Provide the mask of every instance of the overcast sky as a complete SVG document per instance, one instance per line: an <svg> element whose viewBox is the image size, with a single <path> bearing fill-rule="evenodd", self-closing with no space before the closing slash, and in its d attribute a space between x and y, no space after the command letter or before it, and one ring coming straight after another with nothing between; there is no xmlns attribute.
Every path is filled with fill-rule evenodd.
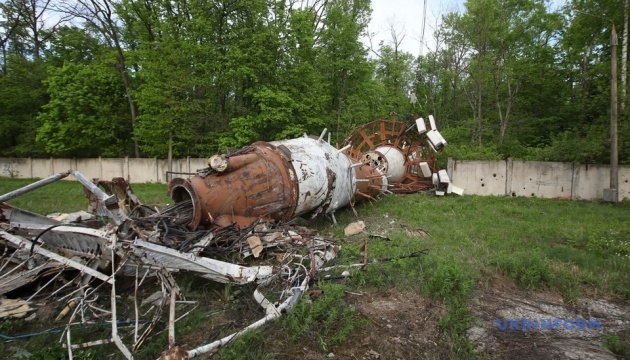
<svg viewBox="0 0 630 360"><path fill-rule="evenodd" d="M420 54L424 0L372 0L372 18L369 28L369 32L374 34L372 44L377 51L379 42L391 43L392 39L390 28L392 23L398 34L406 34L402 43L402 49L416 56ZM427 7L426 14L426 25L424 35L424 54L434 50L435 44L433 33L442 16L450 12L460 12L464 10L464 0L426 0ZM556 9L565 4L567 0L551 0L548 4L552 9ZM367 47L371 46L368 38L362 40Z"/></svg>
<svg viewBox="0 0 630 360"><path fill-rule="evenodd" d="M392 38L390 29L390 25L393 25L399 37L404 34L404 38L402 44L402 49L415 55L420 53L422 33L423 8L424 0L372 0L372 19L369 28L369 33L374 34L372 43L375 50L378 49L379 41L392 42ZM428 53L427 46L431 49L435 46L433 39L433 33L441 16L449 12L464 10L464 0L426 0L427 7L426 12L426 24L424 34L424 40L425 44L424 53ZM364 38L364 42L369 47L369 40Z"/></svg>

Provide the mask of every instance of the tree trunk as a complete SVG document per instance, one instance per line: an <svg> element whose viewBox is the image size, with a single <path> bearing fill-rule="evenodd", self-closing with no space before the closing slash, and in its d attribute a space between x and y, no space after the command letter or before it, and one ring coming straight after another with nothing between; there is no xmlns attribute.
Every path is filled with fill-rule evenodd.
<svg viewBox="0 0 630 360"><path fill-rule="evenodd" d="M512 107L513 107L514 100L518 91L518 86L513 88L509 80L507 83L507 91L508 95L506 107L505 112L502 111L500 100L497 91L496 100L497 107L498 109L500 122L499 145L503 145L506 131L508 126Z"/></svg>
<svg viewBox="0 0 630 360"><path fill-rule="evenodd" d="M124 51L120 42L118 35L117 28L112 17L112 9L109 0L105 0L103 3L105 9L99 9L104 17L102 21L105 33L109 32L109 34L117 52L117 67L121 76L125 90L125 94L127 98L130 112L130 119L132 131L136 129L136 113L135 102L132 95L131 83L129 79ZM132 136L134 145L134 156L139 159L140 156L138 142L134 135ZM99 7L96 2L92 1L94 7L98 9Z"/></svg>
<svg viewBox="0 0 630 360"><path fill-rule="evenodd" d="M5 44L7 43L2 43L2 72L5 76L7 73L7 64L6 66L7 58L6 48Z"/></svg>
<svg viewBox="0 0 630 360"><path fill-rule="evenodd" d="M171 130L169 130L168 145L168 169L169 173L172 173L173 169L173 134Z"/></svg>
<svg viewBox="0 0 630 360"><path fill-rule="evenodd" d="M628 51L628 40L629 4L629 0L624 0L624 21L623 38L622 53L621 76L621 101L620 106L622 114L625 109L626 100L627 82L627 73Z"/></svg>
<svg viewBox="0 0 630 360"><path fill-rule="evenodd" d="M38 21L39 17L37 13L37 0L32 0L30 4L31 8L29 9L30 13L31 29L33 33L33 53L34 59L39 60L40 58L40 50L41 46L40 42L39 35Z"/></svg>

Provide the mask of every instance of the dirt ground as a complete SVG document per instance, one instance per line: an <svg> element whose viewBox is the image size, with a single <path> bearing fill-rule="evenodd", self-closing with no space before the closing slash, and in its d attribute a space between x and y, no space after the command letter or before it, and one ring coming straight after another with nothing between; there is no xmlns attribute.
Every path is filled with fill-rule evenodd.
<svg viewBox="0 0 630 360"><path fill-rule="evenodd" d="M515 286L506 286L510 281L503 278L501 286L489 286L475 294L470 306L474 318L473 325L466 334L480 358L503 359L513 358L528 359L617 359L615 355L603 345L603 335L614 335L626 340L630 335L630 306L617 304L603 299L583 299L575 306L566 305L559 295L546 292L533 292L520 290ZM349 294L347 300L369 323L364 329L353 334L341 345L333 348L329 354L322 354L306 347L298 350L301 359L390 359L449 358L448 351L440 346L439 318L446 313L446 308L441 304L413 293L403 292L394 289L387 292L372 291L361 294ZM574 330L500 331L497 325L497 319L600 319L602 330Z"/></svg>
<svg viewBox="0 0 630 360"><path fill-rule="evenodd" d="M475 351L493 358L512 358L516 355L522 359L616 359L611 351L604 347L603 335L615 335L627 339L629 335L630 323L630 306L616 303L605 299L582 298L576 305L567 305L559 295L552 293L527 291L504 284L509 282L502 280L500 285L495 284L477 292L470 305L475 319L473 325L467 332L468 339L475 345ZM554 330L511 331L500 330L496 319L599 319L601 324L601 330L567 330L562 328Z"/></svg>
<svg viewBox="0 0 630 360"><path fill-rule="evenodd" d="M441 357L437 354L446 354L445 350L440 348L437 341L439 336L437 321L447 311L442 305L413 293L403 292L393 289L386 292L375 290L359 293L349 293L346 299L349 304L355 308L356 313L366 319L368 323L364 328L351 334L342 344L332 348L328 354L322 354L318 350L305 347L293 349L292 358L299 358L304 360L327 359L359 359L363 360L378 359L412 359Z"/></svg>

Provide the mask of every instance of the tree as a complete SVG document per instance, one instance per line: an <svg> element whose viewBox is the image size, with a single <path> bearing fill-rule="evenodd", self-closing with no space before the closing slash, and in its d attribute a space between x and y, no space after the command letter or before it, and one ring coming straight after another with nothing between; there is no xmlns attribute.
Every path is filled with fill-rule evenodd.
<svg viewBox="0 0 630 360"><path fill-rule="evenodd" d="M40 61L29 61L17 55L10 55L7 60L7 75L0 74L0 155L5 156L12 156L23 157L40 156L44 154L44 149L35 142L36 132L40 124L36 114L47 101L47 95L42 83L46 75L46 65Z"/></svg>
<svg viewBox="0 0 630 360"><path fill-rule="evenodd" d="M43 123L37 133L37 141L43 145L48 153L54 156L92 157L101 156L124 156L129 152L131 143L128 135L131 131L130 124L125 120L126 114L125 90L120 81L114 66L114 60L107 64L98 64L80 65L67 63L59 68L52 68L46 81L47 89L51 99L44 107L38 118Z"/></svg>
<svg viewBox="0 0 630 360"><path fill-rule="evenodd" d="M126 57L125 48L121 38L121 31L115 9L118 4L113 0L75 0L72 2L63 2L58 6L57 10L67 15L78 19L82 19L87 23L89 27L99 32L109 48L115 49L116 59L116 67L125 90L125 96L127 100L129 121L133 130L136 126L136 105L133 96L133 90L132 79ZM134 138L134 144L133 151L136 157L140 157L138 142Z"/></svg>
<svg viewBox="0 0 630 360"><path fill-rule="evenodd" d="M382 109L380 100L383 94L382 89L373 79L374 64L367 60L367 51L360 41L360 37L365 34L371 13L370 2L365 0L341 1L327 1L326 17L322 21L322 26L317 31L316 39L319 50L316 67L324 78L327 95L327 104L325 108L328 128L334 130L337 142L344 139L349 130L356 126L370 121L386 112Z"/></svg>
<svg viewBox="0 0 630 360"><path fill-rule="evenodd" d="M95 36L86 29L73 26L62 26L57 29L55 36L51 38L49 48L45 52L46 61L50 65L57 67L62 67L64 63L81 64L88 64L99 61L105 54L108 50Z"/></svg>

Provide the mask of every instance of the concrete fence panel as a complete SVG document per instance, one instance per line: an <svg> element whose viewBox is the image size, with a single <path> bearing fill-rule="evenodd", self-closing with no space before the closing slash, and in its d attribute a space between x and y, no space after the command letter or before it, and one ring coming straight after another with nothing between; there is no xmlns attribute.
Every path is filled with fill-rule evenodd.
<svg viewBox="0 0 630 360"><path fill-rule="evenodd" d="M32 159L32 178L43 178L54 174L52 167L52 159Z"/></svg>
<svg viewBox="0 0 630 360"><path fill-rule="evenodd" d="M75 159L74 159L55 158L57 159L52 159L52 170L51 174L63 172L70 170L76 169L77 168L77 164ZM95 159L87 159L93 162L95 162Z"/></svg>
<svg viewBox="0 0 630 360"><path fill-rule="evenodd" d="M126 162L126 158L101 158L101 174L100 178L106 180L116 177L121 177L126 178L127 174L125 167Z"/></svg>
<svg viewBox="0 0 630 360"><path fill-rule="evenodd" d="M572 191L573 167L573 163L526 161L513 160L511 192L518 196L533 196L547 198L560 198L571 199Z"/></svg>
<svg viewBox="0 0 630 360"><path fill-rule="evenodd" d="M504 195L506 190L506 161L455 161L452 167L453 174L449 174L454 185L465 189L465 193L481 195Z"/></svg>
<svg viewBox="0 0 630 360"><path fill-rule="evenodd" d="M195 172L198 170L203 169L208 167L208 159L206 158L191 158L190 160L189 171L187 172Z"/></svg>
<svg viewBox="0 0 630 360"><path fill-rule="evenodd" d="M582 200L600 200L603 196L603 190L610 187L610 165L585 165L569 163L553 162L524 161L508 159L504 161L490 161L456 160L449 159L449 175L454 185L464 188L465 194L484 195L500 195L531 196L547 198L557 198ZM619 166L619 199L630 198L630 166ZM503 183L504 191L500 190Z"/></svg>
<svg viewBox="0 0 630 360"><path fill-rule="evenodd" d="M140 183L157 182L157 167L156 165L157 159L133 158L129 158L129 169L128 180L132 183Z"/></svg>
<svg viewBox="0 0 630 360"><path fill-rule="evenodd" d="M588 165L568 163L511 160L487 161L453 160L449 158L448 167L449 175L453 184L464 189L466 194L483 195L509 195L592 200L603 199L603 189L609 188L609 165ZM72 169L80 171L90 178L98 178L106 180L116 177L122 177L133 183L167 183L168 160L140 158L55 159L7 158L0 158L0 177L41 178ZM179 173L193 173L208 166L206 158L173 159L172 171ZM630 166L619 166L619 199L630 198ZM185 175L172 175L172 177Z"/></svg>
<svg viewBox="0 0 630 360"><path fill-rule="evenodd" d="M619 168L619 199L623 199L625 198L630 199L630 166L623 166Z"/></svg>
<svg viewBox="0 0 630 360"><path fill-rule="evenodd" d="M75 166L70 169L77 170L83 174L90 179L98 178L102 180L104 173L103 175L100 159L75 159Z"/></svg>
<svg viewBox="0 0 630 360"><path fill-rule="evenodd" d="M574 176L573 199L601 199L603 195L603 189L609 188L610 170L609 166L605 165L580 165L576 164L577 171L574 172Z"/></svg>

